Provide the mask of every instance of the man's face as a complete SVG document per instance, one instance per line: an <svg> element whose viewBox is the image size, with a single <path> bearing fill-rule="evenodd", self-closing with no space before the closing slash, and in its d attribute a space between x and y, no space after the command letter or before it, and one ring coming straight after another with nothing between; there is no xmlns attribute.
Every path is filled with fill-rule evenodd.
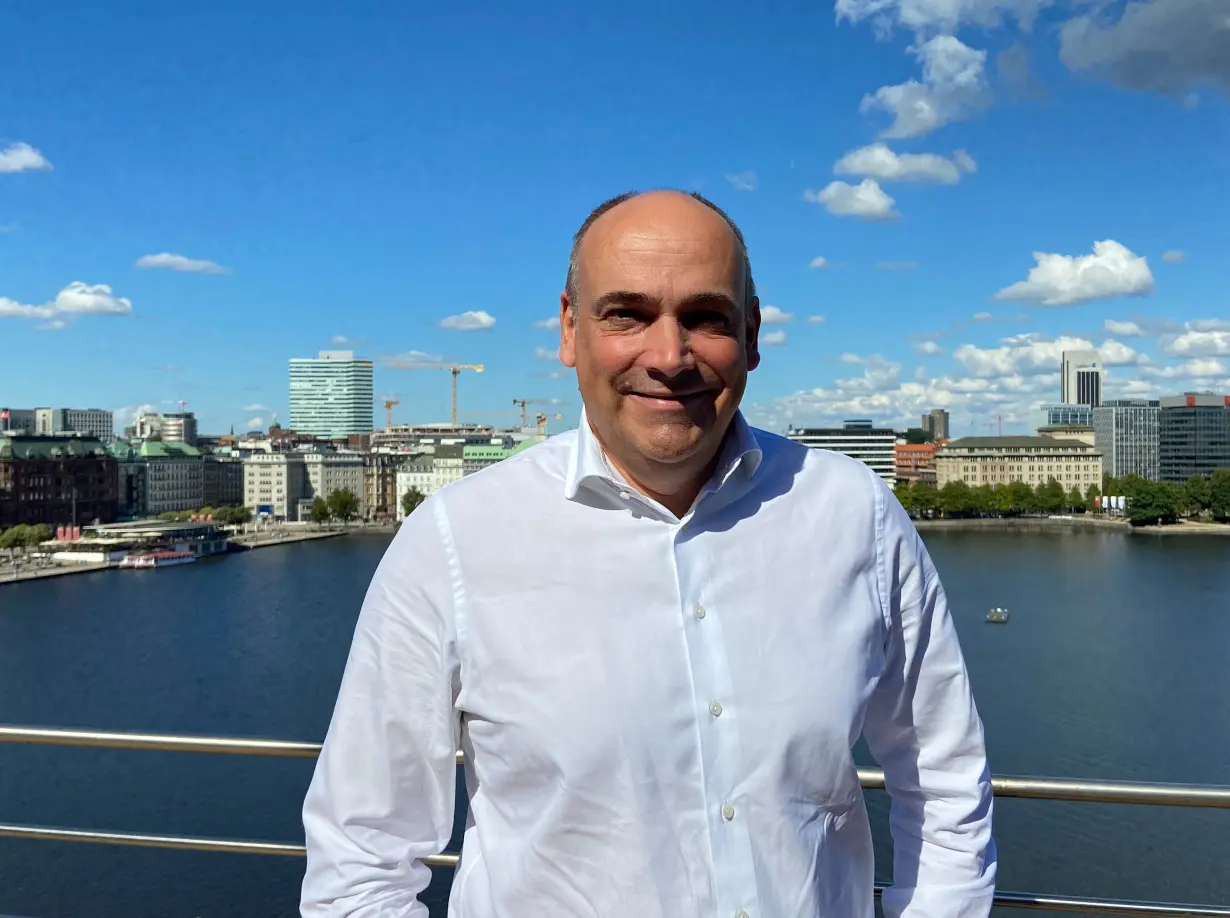
<svg viewBox="0 0 1230 918"><path fill-rule="evenodd" d="M747 373L758 365L759 304L755 299L744 305L744 263L736 238L723 219L698 201L677 193L653 193L634 198L607 212L592 225L581 244L575 304L561 296L561 361L577 370L578 383L590 422L605 448L623 468L704 467L714 458L745 390Z"/></svg>

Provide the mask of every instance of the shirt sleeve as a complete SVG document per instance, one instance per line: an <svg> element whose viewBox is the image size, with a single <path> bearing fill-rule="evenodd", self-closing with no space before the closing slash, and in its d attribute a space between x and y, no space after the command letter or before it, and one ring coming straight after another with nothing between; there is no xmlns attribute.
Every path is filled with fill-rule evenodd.
<svg viewBox="0 0 1230 918"><path fill-rule="evenodd" d="M992 834L993 792L986 758L983 728L975 706L965 664L944 592L928 554L909 517L886 486L878 489L881 592L888 630L884 671L871 698L863 728L870 750L884 770L891 801L890 824L894 850L893 885L882 894L885 918L986 918L991 908L996 878L996 850Z"/></svg>
<svg viewBox="0 0 1230 918"><path fill-rule="evenodd" d="M449 557L442 534L441 505L430 499L409 515L379 565L362 605L332 720L302 809L308 858L301 899L302 918L426 918L429 910L417 900L432 874L418 859L440 853L448 843L453 825L459 722L454 706L459 681Z"/></svg>

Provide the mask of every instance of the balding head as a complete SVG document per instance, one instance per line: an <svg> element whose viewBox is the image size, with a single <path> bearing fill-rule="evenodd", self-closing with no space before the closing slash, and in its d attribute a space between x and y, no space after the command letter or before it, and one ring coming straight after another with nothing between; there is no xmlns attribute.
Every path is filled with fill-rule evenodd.
<svg viewBox="0 0 1230 918"><path fill-rule="evenodd" d="M685 513L709 474L745 389L747 373L760 362L757 344L760 316L743 237L726 214L702 197L669 190L621 196L604 203L589 215L574 239L569 274L560 305L561 360L575 369L589 425L618 469L634 484L679 514Z"/></svg>
<svg viewBox="0 0 1230 918"><path fill-rule="evenodd" d="M652 203L658 203L663 198L680 198L699 203L721 218L730 232L743 266L744 278L743 302L744 310L756 295L751 265L744 236L735 222L724 210L698 192L685 192L669 189L645 192L629 191L606 200L591 211L573 237L566 278L565 289L570 301L575 305L577 298L577 286L580 267L580 252L583 242L592 226L607 213L624 204L639 198L650 198Z"/></svg>

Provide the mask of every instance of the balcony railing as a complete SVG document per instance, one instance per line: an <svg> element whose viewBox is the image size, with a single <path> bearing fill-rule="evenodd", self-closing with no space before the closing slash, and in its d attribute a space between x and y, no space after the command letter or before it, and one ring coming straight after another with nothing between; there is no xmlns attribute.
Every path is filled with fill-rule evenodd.
<svg viewBox="0 0 1230 918"><path fill-rule="evenodd" d="M134 733L0 726L0 743L6 743L288 758L316 758L321 744L269 739ZM1042 800L1230 809L1230 787L1018 777L994 777L993 784L995 796ZM305 846L292 843L58 828L0 823L0 837L82 842L124 846L300 857L305 856ZM996 892L995 905L1007 907L1114 915L1164 916L1168 918L1230 918L1230 907L1002 892ZM877 769L858 769L863 789L884 789L884 773ZM449 868L457 866L459 855L447 852L423 859L427 866Z"/></svg>

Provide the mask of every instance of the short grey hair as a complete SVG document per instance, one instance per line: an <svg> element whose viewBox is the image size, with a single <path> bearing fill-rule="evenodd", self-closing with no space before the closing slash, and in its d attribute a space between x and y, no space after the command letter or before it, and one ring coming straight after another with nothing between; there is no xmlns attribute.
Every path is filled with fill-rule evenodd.
<svg viewBox="0 0 1230 918"><path fill-rule="evenodd" d="M570 253L565 288L571 308L575 309L577 301L577 280L579 272L579 250L584 237L591 227L601 216L623 203L648 192L631 190L604 201L591 211L574 235ZM674 189L656 189L684 194L707 207L723 219L735 236L743 262L745 278L743 309L747 311L756 294L749 255L743 234L731 217L721 207L697 192L685 192Z"/></svg>

